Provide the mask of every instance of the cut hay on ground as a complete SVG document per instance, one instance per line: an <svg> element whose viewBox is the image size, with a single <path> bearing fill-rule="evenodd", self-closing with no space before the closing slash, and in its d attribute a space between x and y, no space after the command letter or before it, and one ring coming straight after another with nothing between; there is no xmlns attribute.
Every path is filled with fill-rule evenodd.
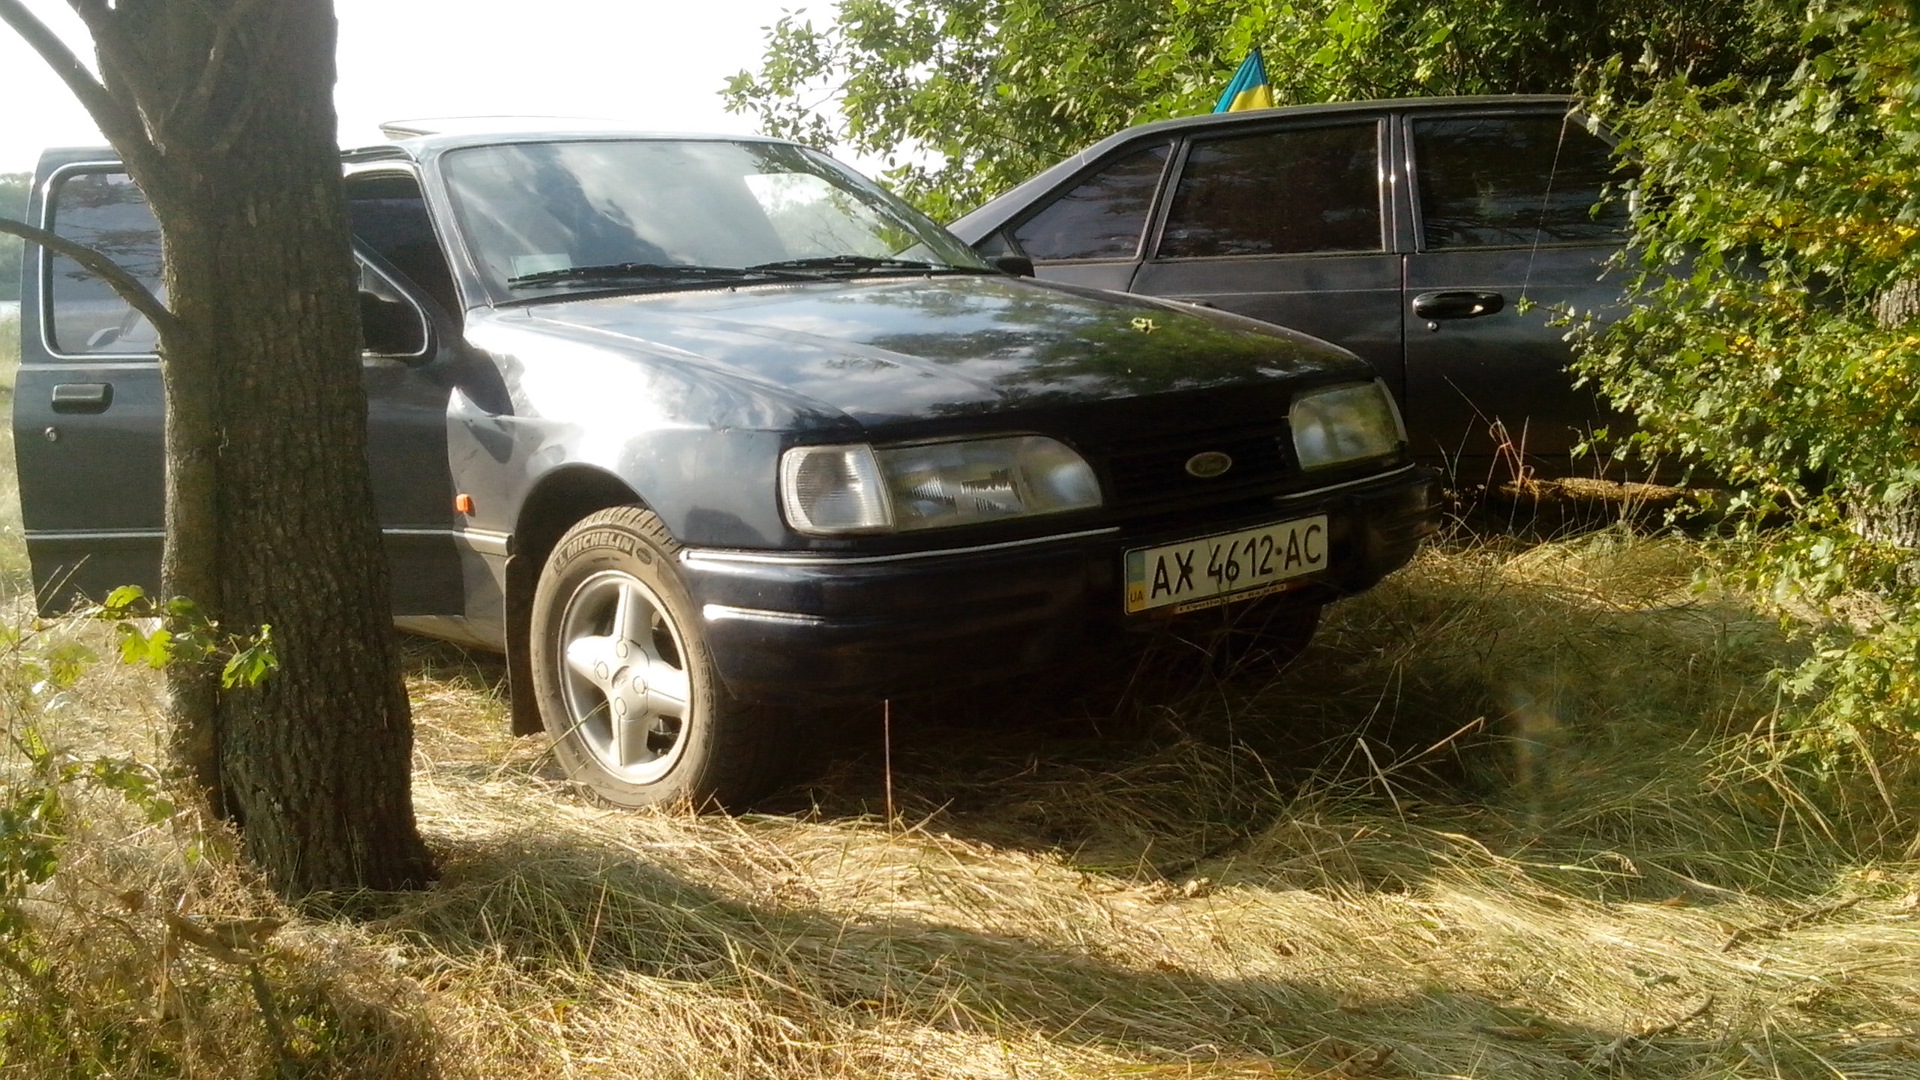
<svg viewBox="0 0 1920 1080"><path fill-rule="evenodd" d="M10 1020L4 1076L272 1075L275 1055L245 968L166 935L162 913L177 905L196 919L289 918L258 955L286 1045L283 1073L302 1076L760 1078L1420 1077L1920 1077L1920 865L1898 861L1915 808L1805 797L1752 740L1774 705L1764 674L1791 650L1773 621L1732 596L1691 587L1699 561L1691 544L1609 534L1534 547L1466 546L1434 552L1372 594L1331 611L1320 642L1291 666L1195 675L1190 643L1167 640L1097 670L1101 693L980 691L891 708L891 760L880 751L881 710L850 718L826 774L742 818L605 811L568 795L539 741L507 738L493 662L426 645L414 650L417 808L445 877L421 895L344 897L333 919L282 911L184 818L144 827L96 796L71 862L35 910L72 1038L94 1048L84 1059L28 1059L19 1050L64 1044ZM154 687L140 674L102 666L49 719L71 740L152 753Z"/></svg>

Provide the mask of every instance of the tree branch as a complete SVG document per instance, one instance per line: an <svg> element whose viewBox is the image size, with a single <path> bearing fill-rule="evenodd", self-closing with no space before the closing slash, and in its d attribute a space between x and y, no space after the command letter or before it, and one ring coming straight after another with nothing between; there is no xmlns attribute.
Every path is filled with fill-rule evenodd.
<svg viewBox="0 0 1920 1080"><path fill-rule="evenodd" d="M204 115L212 101L220 78L224 73L228 52L234 36L248 20L253 20L261 0L240 0L221 15L215 28L215 37L209 49L209 55L197 84L190 94L191 110L188 115L198 118ZM169 111L169 117L188 103L183 101L175 104Z"/></svg>
<svg viewBox="0 0 1920 1080"><path fill-rule="evenodd" d="M119 99L87 69L73 52L18 0L0 0L0 20L13 29L49 66L66 85L124 159L140 159L141 164L157 164L158 157L137 112ZM96 34L100 31L96 21L104 17L103 12L89 9L100 6L87 0L75 0L74 6Z"/></svg>
<svg viewBox="0 0 1920 1080"><path fill-rule="evenodd" d="M141 282L98 251L23 222L0 217L0 234L14 235L70 258L105 281L127 303L152 323L164 342L179 332L179 324L167 307Z"/></svg>
<svg viewBox="0 0 1920 1080"><path fill-rule="evenodd" d="M89 27L90 32L97 32L111 13L106 0L69 0L69 4Z"/></svg>
<svg viewBox="0 0 1920 1080"><path fill-rule="evenodd" d="M197 16L201 22L212 26L211 41L196 31L193 49L206 55L198 66L199 76L188 85L172 87L171 100L163 110L148 113L157 143L166 144L178 124L196 125L205 122L225 72L227 57L244 25L255 17L264 0L240 0L220 11L203 1L182 5ZM72 3L97 2L102 0L68 0Z"/></svg>
<svg viewBox="0 0 1920 1080"><path fill-rule="evenodd" d="M256 95L247 95L239 106L234 108L226 126L214 143L217 153L231 153L233 148L244 136L260 97ZM222 23L215 45L217 51L211 63L223 61L230 30L236 32L263 0L240 0L226 13L231 21ZM270 54L284 41L285 16L253 20L251 31L265 34L265 42L256 42L254 48L261 54ZM210 94L213 88L210 76L203 88Z"/></svg>

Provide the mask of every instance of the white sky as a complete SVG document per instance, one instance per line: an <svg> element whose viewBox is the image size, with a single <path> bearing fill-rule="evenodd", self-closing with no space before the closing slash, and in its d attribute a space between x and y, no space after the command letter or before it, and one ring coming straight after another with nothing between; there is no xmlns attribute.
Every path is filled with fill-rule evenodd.
<svg viewBox="0 0 1920 1080"><path fill-rule="evenodd" d="M384 120L483 115L577 116L636 122L658 130L745 133L754 130L749 117L725 113L718 95L726 77L742 69L757 69L767 28L786 10L808 10L823 22L831 14L832 0L373 0L335 0L340 25L338 107L343 146L380 142L377 124ZM0 172L30 171L45 146L101 144L96 129L57 77L8 29L0 26ZM26 4L91 63L92 51L66 0L26 0Z"/></svg>

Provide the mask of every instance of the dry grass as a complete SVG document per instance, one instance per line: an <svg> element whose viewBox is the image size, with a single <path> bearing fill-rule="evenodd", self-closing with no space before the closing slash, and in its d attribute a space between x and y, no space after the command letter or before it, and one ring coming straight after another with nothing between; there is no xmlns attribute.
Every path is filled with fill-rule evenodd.
<svg viewBox="0 0 1920 1080"><path fill-rule="evenodd" d="M892 762L878 752L879 713L850 719L841 760L752 817L616 813L581 803L558 785L539 741L507 738L494 662L439 647L413 650L417 808L445 875L428 893L337 898L332 918L281 910L233 861L223 837L182 818L147 827L112 797L87 797L66 867L35 904L45 986L0 1008L0 1076L246 1076L281 1075L415 1077L1185 1077L1920 1077L1920 865L1896 860L1910 822L1873 803L1815 800L1755 748L1773 705L1762 676L1787 650L1774 624L1734 597L1691 588L1698 553L1687 543L1610 533L1533 547L1489 543L1436 550L1373 593L1335 608L1318 644L1289 667L1190 677L1192 647L1173 640L1081 676L1097 693L979 692L894 706ZM99 667L47 719L68 743L151 757L157 743L156 686L143 674ZM160 912L175 906L207 920L275 914L291 920L260 952L260 969L289 1047L274 1051L245 970L166 934Z"/></svg>
<svg viewBox="0 0 1920 1080"><path fill-rule="evenodd" d="M10 427L13 390L19 361L19 321L17 317L0 317L0 404L4 404L8 430L0 435L0 589L12 596L28 587L27 565L18 504L18 487Z"/></svg>
<svg viewBox="0 0 1920 1080"><path fill-rule="evenodd" d="M5 314L0 316L0 382L10 394L13 383L13 377L19 361L19 342L20 322L17 315Z"/></svg>

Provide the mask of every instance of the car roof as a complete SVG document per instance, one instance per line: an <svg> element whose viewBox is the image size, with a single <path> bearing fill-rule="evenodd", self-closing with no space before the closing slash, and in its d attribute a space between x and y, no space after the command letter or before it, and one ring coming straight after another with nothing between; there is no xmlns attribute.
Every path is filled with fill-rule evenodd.
<svg viewBox="0 0 1920 1080"><path fill-rule="evenodd" d="M342 150L343 159L349 163L401 159L422 161L446 151L469 147L535 142L574 141L609 141L718 142L786 144L788 140L756 135L676 132L622 127L615 122L599 121L584 124L556 123L546 126L526 126L523 118L510 118L521 123L511 128L460 123L429 129L420 121L392 122L381 127L396 139L390 143Z"/></svg>
<svg viewBox="0 0 1920 1080"><path fill-rule="evenodd" d="M392 142L341 149L342 161L349 164L383 161L420 161L449 149L510 143L569 140L715 141L782 144L789 141L760 135L676 132L624 127L618 121L547 117L465 117L430 120L393 121L380 125ZM66 165L119 162L121 156L110 146L73 146L48 148L42 153L39 169L43 173Z"/></svg>
<svg viewBox="0 0 1920 1080"><path fill-rule="evenodd" d="M1207 113L1148 122L1125 129L1095 146L1124 137L1192 128L1230 127L1242 124L1256 124L1260 121L1318 115L1338 115L1355 112L1404 111L1501 106L1569 106L1577 100L1571 95L1523 95L1428 96L1299 104L1272 108L1221 113Z"/></svg>
<svg viewBox="0 0 1920 1080"><path fill-rule="evenodd" d="M948 227L968 243L975 243L1027 208L1031 200L1121 146L1158 137L1176 138L1188 132L1230 130L1236 127L1257 127L1274 122L1305 117L1334 117L1355 113L1410 112L1482 108L1571 108L1578 100L1570 95L1488 95L1398 98L1305 104L1227 113L1209 113L1154 121L1126 128L1058 162L951 223Z"/></svg>

